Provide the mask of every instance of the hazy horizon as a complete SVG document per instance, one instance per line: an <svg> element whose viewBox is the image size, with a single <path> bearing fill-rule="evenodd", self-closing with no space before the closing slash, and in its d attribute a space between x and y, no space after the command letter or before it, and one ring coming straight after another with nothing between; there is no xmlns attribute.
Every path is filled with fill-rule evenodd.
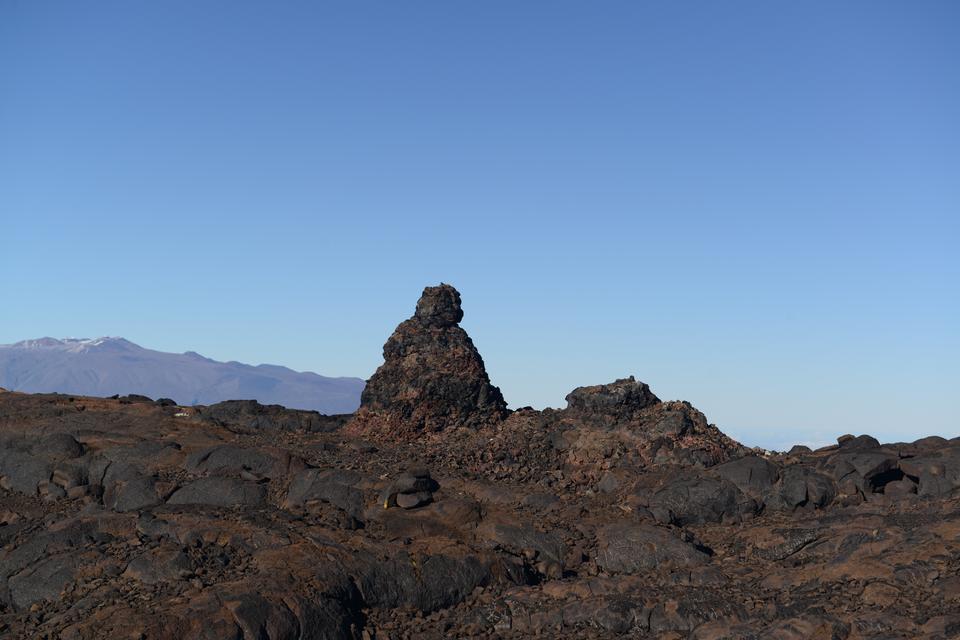
<svg viewBox="0 0 960 640"><path fill-rule="evenodd" d="M399 322L410 316L423 286L449 281L463 296L465 327L511 406L560 407L571 389L635 374L664 399L687 399L724 431L746 443L808 441L853 432L891 441L960 434L960 130L959 5L949 2L642 4L523 3L318 5L314 3L184 2L141 4L53 2L0 5L0 265L4 278L0 344L44 336L119 335L148 348L367 379L381 362L381 346Z"/></svg>

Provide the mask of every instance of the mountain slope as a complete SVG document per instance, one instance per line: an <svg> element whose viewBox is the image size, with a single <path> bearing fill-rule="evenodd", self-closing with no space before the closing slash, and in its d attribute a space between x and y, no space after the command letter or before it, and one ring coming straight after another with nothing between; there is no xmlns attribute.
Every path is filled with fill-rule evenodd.
<svg viewBox="0 0 960 640"><path fill-rule="evenodd" d="M81 395L103 396L134 393L157 397L169 397L181 404L210 404L229 399L255 399L265 404L280 404L293 408L317 410L327 414L352 412L358 407L364 380L345 377L331 378L308 372L297 372L285 367L270 365L253 366L235 362L219 362L192 352L177 354L146 349L122 338L111 337L94 339L63 339L44 338L0 346L0 387L23 392L57 392Z"/></svg>

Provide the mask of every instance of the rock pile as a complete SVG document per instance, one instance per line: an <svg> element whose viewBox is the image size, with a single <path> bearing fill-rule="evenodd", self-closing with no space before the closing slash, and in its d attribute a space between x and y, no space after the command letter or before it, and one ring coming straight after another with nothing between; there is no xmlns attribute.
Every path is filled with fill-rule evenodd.
<svg viewBox="0 0 960 640"><path fill-rule="evenodd" d="M422 467L412 467L406 472L397 477L391 484L384 494L383 508L399 507L405 509L411 509L431 503L433 499L433 494L439 489L439 485L431 476L429 471Z"/></svg>
<svg viewBox="0 0 960 640"><path fill-rule="evenodd" d="M482 359L468 335L458 324L463 316L460 295L453 286L443 284L426 288L417 304L414 316L400 324L383 347L384 363L368 381L361 398L361 406L350 428L356 433L369 431L400 436L426 431L433 432L456 426L475 428L501 421L507 415L506 404L499 389L491 384Z"/></svg>

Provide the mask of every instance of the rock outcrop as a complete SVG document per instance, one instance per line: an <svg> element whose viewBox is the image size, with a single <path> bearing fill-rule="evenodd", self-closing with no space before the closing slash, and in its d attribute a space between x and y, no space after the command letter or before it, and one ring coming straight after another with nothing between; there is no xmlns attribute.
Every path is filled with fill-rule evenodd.
<svg viewBox="0 0 960 640"><path fill-rule="evenodd" d="M612 383L575 388L566 398L569 406L560 413L562 426L568 430L569 447L576 457L576 464L594 465L598 462L592 452L601 447L604 451L613 446L636 452L636 462L644 464L666 464L671 463L709 467L745 455L746 449L709 423L704 415L688 402L678 401L662 402L647 385L631 376Z"/></svg>
<svg viewBox="0 0 960 640"><path fill-rule="evenodd" d="M434 432L457 426L474 428L495 423L507 415L506 404L499 389L491 384L481 357L467 333L458 325L463 316L460 295L453 286L442 284L435 287L426 287L411 318L401 323L383 347L384 363L368 381L361 398L361 406L351 427L355 432L370 431L401 436L422 432Z"/></svg>
<svg viewBox="0 0 960 640"><path fill-rule="evenodd" d="M661 402L647 384L638 381L631 377L617 380L609 384L579 387L566 396L568 406L565 412L570 418L582 424L590 426L610 427L628 424L640 418L644 409Z"/></svg>

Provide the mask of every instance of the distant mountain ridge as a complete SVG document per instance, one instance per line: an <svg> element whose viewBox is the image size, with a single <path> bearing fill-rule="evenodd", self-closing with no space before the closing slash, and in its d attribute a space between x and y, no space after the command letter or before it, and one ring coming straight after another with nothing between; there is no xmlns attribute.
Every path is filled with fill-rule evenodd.
<svg viewBox="0 0 960 640"><path fill-rule="evenodd" d="M0 386L14 391L35 392L56 392L81 395L106 396L135 393L157 398L168 397L183 405L210 404L231 399L254 399L264 404L279 404L292 408L316 410L326 414L349 413L357 409L365 383L362 379L350 377L327 377L309 372L296 372L286 367L264 364L256 366L235 362L218 362L192 351L181 354L163 352L147 349L121 337L105 337L90 339L44 337L0 346Z"/></svg>

